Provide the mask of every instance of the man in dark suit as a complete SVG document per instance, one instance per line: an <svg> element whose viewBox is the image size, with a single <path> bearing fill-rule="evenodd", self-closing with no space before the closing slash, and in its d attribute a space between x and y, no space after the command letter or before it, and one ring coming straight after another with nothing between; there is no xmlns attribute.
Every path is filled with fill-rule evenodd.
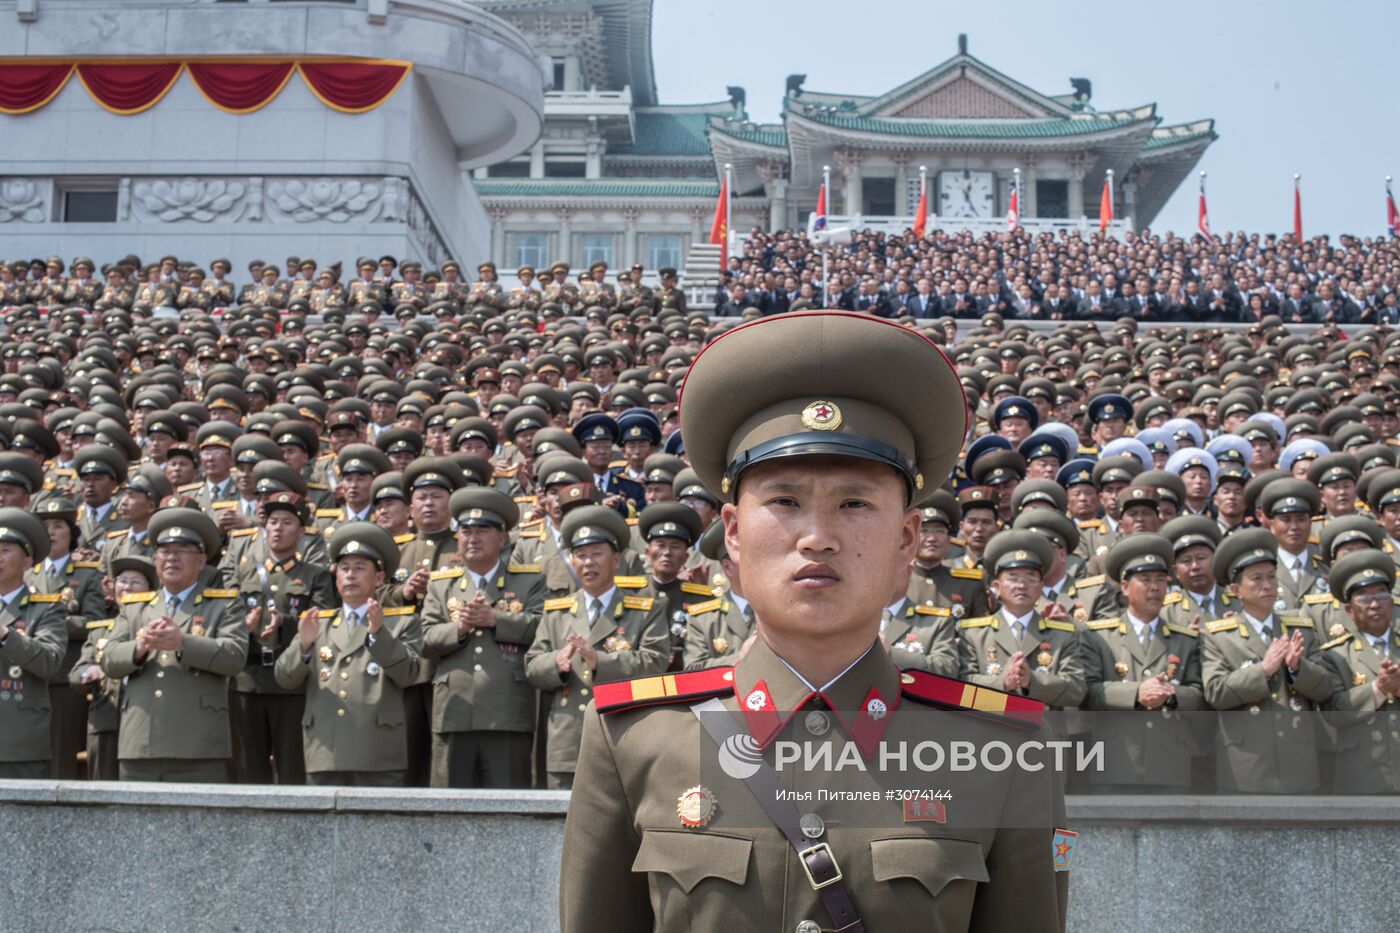
<svg viewBox="0 0 1400 933"><path fill-rule="evenodd" d="M1085 294L1078 306L1080 318L1087 320L1111 320L1118 316L1118 312L1104 292L1101 283L1092 279L1085 288Z"/></svg>
<svg viewBox="0 0 1400 933"><path fill-rule="evenodd" d="M918 319L934 317L938 304L938 298L933 294L931 281L926 278L922 278L917 282L916 291L905 297L904 304L904 312Z"/></svg>
<svg viewBox="0 0 1400 933"><path fill-rule="evenodd" d="M860 285L860 293L854 302L854 311L884 318L892 316L892 310L888 299L885 294L879 291L876 282L872 279L867 279Z"/></svg>
<svg viewBox="0 0 1400 933"><path fill-rule="evenodd" d="M1222 275L1218 273L1213 276L1209 287L1204 295L1207 307L1206 313L1209 319L1215 321L1239 321L1242 307L1241 299L1236 289L1227 283Z"/></svg>
<svg viewBox="0 0 1400 933"><path fill-rule="evenodd" d="M790 300L786 291L781 288L763 289L758 299L757 306L764 315L780 314L789 310Z"/></svg>
<svg viewBox="0 0 1400 933"><path fill-rule="evenodd" d="M1287 295L1280 304L1279 311L1281 319L1286 323L1316 323L1311 304L1303 294L1301 286L1295 282L1289 286Z"/></svg>
<svg viewBox="0 0 1400 933"><path fill-rule="evenodd" d="M1053 320L1069 320L1075 317L1077 310L1074 300L1070 297L1066 297L1062 292L1059 284L1052 282L1045 287L1040 304L1042 317Z"/></svg>
<svg viewBox="0 0 1400 933"><path fill-rule="evenodd" d="M715 317L740 317L744 309L754 305L747 295L745 287L741 284L736 284L731 287L725 300L715 308Z"/></svg>

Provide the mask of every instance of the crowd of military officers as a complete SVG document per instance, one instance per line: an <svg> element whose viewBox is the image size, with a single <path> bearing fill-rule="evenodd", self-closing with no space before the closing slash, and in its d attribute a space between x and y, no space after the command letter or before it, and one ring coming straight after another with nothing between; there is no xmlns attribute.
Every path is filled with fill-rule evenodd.
<svg viewBox="0 0 1400 933"><path fill-rule="evenodd" d="M108 286L93 282L90 260L9 269L0 287L0 776L473 787L570 787L586 711L598 683L733 665L755 638L740 565L726 554L718 496L688 467L677 403L688 365L724 327L687 311L670 269L659 292L626 282L615 290L596 266L579 285L557 263L543 286L503 291L489 262L466 284L452 262L422 282L416 264L366 259L334 305L316 296L339 275L305 259L261 267L237 290L224 260L203 271L172 256L147 266L131 257L106 267ZM922 331L955 362L973 422L953 475L921 489L918 554L889 595L880 635L899 665L1028 697L1064 714L1056 727L1078 737L1113 738L1105 769L1071 778L1071 790L1387 793L1400 788L1400 596L1393 596L1400 553L1400 335L1386 330L1289 330L1273 319L1241 331L1078 324L1032 332L990 315L966 335L937 324Z"/></svg>

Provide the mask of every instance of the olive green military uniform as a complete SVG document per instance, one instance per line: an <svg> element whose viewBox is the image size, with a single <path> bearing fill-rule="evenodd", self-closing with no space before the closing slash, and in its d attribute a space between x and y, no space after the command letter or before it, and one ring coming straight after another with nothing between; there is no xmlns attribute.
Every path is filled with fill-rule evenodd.
<svg viewBox="0 0 1400 933"><path fill-rule="evenodd" d="M88 634L86 623L105 614L106 604L102 584L103 577L98 562L77 562L70 557L56 573L46 571L43 563L37 564L24 576L32 592L58 596L57 609L66 617L67 645L59 672L50 684L52 748L52 774L55 779L76 779L82 770L76 757L85 747L86 722L86 704L68 687L68 673L77 661Z"/></svg>
<svg viewBox="0 0 1400 933"><path fill-rule="evenodd" d="M137 533L132 527L119 530L108 532L105 545L101 550L100 567L103 575L112 576L112 562L122 557L140 557L152 560L154 553L154 543L147 532Z"/></svg>
<svg viewBox="0 0 1400 933"><path fill-rule="evenodd" d="M1168 593L1164 601L1161 619L1177 630L1193 629L1199 631L1206 621L1223 617L1226 613L1240 611L1240 603L1223 587L1216 586L1211 596L1200 596L1184 589L1178 589Z"/></svg>
<svg viewBox="0 0 1400 933"><path fill-rule="evenodd" d="M298 619L308 608L327 609L338 603L333 576L325 566L311 564L295 556L280 562L270 556L255 564L250 561L239 565L232 582L248 611L262 609L257 631L249 633L249 648L246 664L235 678L232 695L236 780L247 783L295 785L306 783L301 728L305 704L304 690L280 686L275 675L276 660L296 641ZM281 619L277 629L265 638L261 634L275 611Z"/></svg>
<svg viewBox="0 0 1400 933"><path fill-rule="evenodd" d="M892 612L887 609L882 615L882 637L894 661L903 670L921 670L951 678L958 675L959 663L957 643L957 625L949 608L917 604L906 598Z"/></svg>
<svg viewBox="0 0 1400 933"><path fill-rule="evenodd" d="M533 642L547 595L539 565L509 563L482 577L481 593L494 610L494 626L475 629L463 638L449 608L456 601L466 604L479 592L470 572L459 566L434 573L423 603L423 655L435 663L432 720L433 743L432 784L437 787L467 787L528 788L531 783L530 760L535 718L536 693L525 680L525 653Z"/></svg>
<svg viewBox="0 0 1400 933"><path fill-rule="evenodd" d="M1154 620L1146 643L1138 637L1127 615L1089 621L1081 631L1083 664L1087 689L1084 710L1124 712L1137 711L1136 715L1099 716L1093 719L1093 739L1105 742L1105 769L1088 773L1088 781L1101 791L1144 792L1148 790L1184 793L1191 785L1193 757L1201 753L1189 722L1177 714L1205 709L1197 634L1189 629L1174 627L1162 619ZM1175 696L1158 710L1146 710L1136 700L1142 682L1164 673L1177 690Z"/></svg>
<svg viewBox="0 0 1400 933"><path fill-rule="evenodd" d="M552 786L569 787L577 763L583 723L594 684L660 673L666 668L670 652L669 627L661 601L651 596L635 596L616 586L595 621L590 621L589 604L593 600L583 593L546 600L534 642L526 652L526 680L542 693L541 701L547 710L547 768ZM582 635L598 652L597 670L590 672L579 658L571 671L561 672L555 665L555 654L565 646L568 634Z"/></svg>
<svg viewBox="0 0 1400 933"><path fill-rule="evenodd" d="M746 602L741 606L732 594L686 605L687 624L682 665L684 670L691 671L733 664L743 644L753 629L753 610Z"/></svg>
<svg viewBox="0 0 1400 933"><path fill-rule="evenodd" d="M120 517L115 498L100 519L95 518L94 510L84 504L78 507L78 525L80 536L80 546L102 552L110 540L109 533L128 528L130 523Z"/></svg>
<svg viewBox="0 0 1400 933"><path fill-rule="evenodd" d="M571 799L562 857L561 930L570 933L745 929L819 931L837 928L788 839L757 810L749 790L710 763L715 747L692 703L714 696L719 710L704 716L734 716L741 736L770 749L775 738L742 718L749 696L771 697L777 740L848 746L845 723L857 721L874 691L892 711L874 726L889 747L904 728L925 736L932 728L978 744L1017 739L1015 727L963 714L932 712L910 682L933 675L900 671L878 640L855 665L817 695L760 638L735 668L671 675L627 684L639 702L600 714L591 706L583 715L583 746ZM975 931L1060 930L1065 875L1052 867L1055 835L1046 822L1063 812L1047 770L1034 774L1011 769L977 781L976 798L1007 807L998 820L973 818L976 827L957 825L958 800L972 810L972 782L952 789L954 798L945 809L872 804L843 813L839 804L816 802L816 788L834 789L850 772L806 774L790 767L777 776L783 789L813 793L793 806L792 821L807 831L803 847L825 843L864 930L942 929ZM720 688L687 696L685 680L708 677L721 681ZM966 685L937 678L960 696ZM704 802L698 809L687 808L687 798ZM667 695L668 680L680 695Z"/></svg>
<svg viewBox="0 0 1400 933"><path fill-rule="evenodd" d="M1015 637L1005 613L962 620L959 625L960 677L971 682L1002 689L1006 665L1017 651L1023 653L1031 664L1031 684L1025 694L1055 709L1078 707L1085 694L1086 686L1081 662L1078 631L1074 623L1046 619L1039 612L1034 612L1019 639Z"/></svg>
<svg viewBox="0 0 1400 933"><path fill-rule="evenodd" d="M384 608L385 620L379 636L370 639L366 622L347 619L343 608L319 610L321 627L311 652L304 656L296 639L279 656L274 674L284 689L304 689L306 697L302 721L303 751L308 780L311 784L402 786L408 763L403 692L418 676L421 624L414 606Z"/></svg>
<svg viewBox="0 0 1400 933"><path fill-rule="evenodd" d="M1374 684L1384 658L1400 663L1400 631L1393 627L1377 639L1351 630L1320 646L1320 661L1329 674L1332 696L1325 704L1328 724L1336 728L1335 759L1331 791L1340 794L1390 795L1400 791L1400 702L1393 694L1377 697Z"/></svg>
<svg viewBox="0 0 1400 933"><path fill-rule="evenodd" d="M246 609L237 590L202 588L197 582L186 597L172 608L164 590L125 595L100 665L108 677L123 681L119 743L120 774L123 780L220 782L227 780L227 763L233 755L229 709L229 681L243 670L247 655ZM168 614L183 632L183 647L177 651L151 651L139 661L136 657L137 636L142 627Z"/></svg>
<svg viewBox="0 0 1400 933"><path fill-rule="evenodd" d="M987 615L989 605L983 571L981 567L950 566L946 561L933 568L927 568L915 563L907 597L916 605L947 608L955 620Z"/></svg>
<svg viewBox="0 0 1400 933"><path fill-rule="evenodd" d="M87 634L76 662L68 672L69 687L77 695L85 710L86 729L85 742L87 779L113 781L119 778L118 743L120 681L107 677L101 670L101 662L115 619L95 619L86 623ZM96 681L85 682L84 674L89 668L95 668L100 676Z"/></svg>
<svg viewBox="0 0 1400 933"><path fill-rule="evenodd" d="M237 579L240 575L256 572L256 568L272 556L268 548L264 531L259 527L235 530L229 533L227 545L219 562L219 570L225 579ZM321 567L329 566L325 537L312 532L303 535L297 547L296 555L299 560Z"/></svg>
<svg viewBox="0 0 1400 933"><path fill-rule="evenodd" d="M37 593L26 585L9 605L0 603L0 622L9 630L0 648L0 731L0 776L8 778L49 778L52 766L51 703L49 684L60 677L68 637L64 611L59 605L59 596Z"/></svg>
<svg viewBox="0 0 1400 933"><path fill-rule="evenodd" d="M407 726L409 756L407 786L427 786L431 776L431 762L434 659L421 657L416 669L416 680L405 688L404 703ZM425 562L431 572L451 566L456 558L456 537L452 529L432 533L418 532L406 543L401 544L399 568L381 600L388 604L402 603L397 587Z"/></svg>
<svg viewBox="0 0 1400 933"><path fill-rule="evenodd" d="M1273 615L1265 622L1283 638L1302 630L1308 646L1297 673L1290 680L1282 666L1272 677L1265 677L1261 665L1268 644L1240 614L1202 624L1203 684L1209 708L1231 714L1220 717L1217 756L1217 781L1222 791L1265 793L1292 793L1316 790L1319 779L1314 723L1306 713L1332 696L1328 672L1317 660L1317 642L1312 622L1303 616Z"/></svg>

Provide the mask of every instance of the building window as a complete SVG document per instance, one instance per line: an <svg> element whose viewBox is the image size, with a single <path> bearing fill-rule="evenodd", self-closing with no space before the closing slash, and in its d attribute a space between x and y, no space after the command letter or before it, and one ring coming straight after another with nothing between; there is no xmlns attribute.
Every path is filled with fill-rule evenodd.
<svg viewBox="0 0 1400 933"><path fill-rule="evenodd" d="M530 170L529 162L517 160L495 164L488 168L488 178L528 178Z"/></svg>
<svg viewBox="0 0 1400 933"><path fill-rule="evenodd" d="M864 213L873 216L891 216L895 214L895 186L893 178L866 178L864 182L863 198L864 202Z"/></svg>
<svg viewBox="0 0 1400 933"><path fill-rule="evenodd" d="M681 247L682 239L680 234L652 234L647 236L648 254L648 270L654 272L664 267L669 267L679 269L681 265Z"/></svg>
<svg viewBox="0 0 1400 933"><path fill-rule="evenodd" d="M556 91L563 91L568 89L565 86L565 62L563 58L551 58L552 70L552 89Z"/></svg>
<svg viewBox="0 0 1400 933"><path fill-rule="evenodd" d="M558 178L585 178L586 166L583 160L577 161L545 161L545 177Z"/></svg>
<svg viewBox="0 0 1400 933"><path fill-rule="evenodd" d="M548 263L547 255L549 237L547 233L517 233L515 239L516 243L515 262L516 267L527 265L541 271Z"/></svg>
<svg viewBox="0 0 1400 933"><path fill-rule="evenodd" d="M1036 214L1038 218L1055 219L1061 219L1068 218L1068 182L1064 180L1036 180Z"/></svg>
<svg viewBox="0 0 1400 933"><path fill-rule="evenodd" d="M65 192L63 196L63 221L71 223L115 222L117 218L117 206L118 194L116 190L76 190Z"/></svg>
<svg viewBox="0 0 1400 933"><path fill-rule="evenodd" d="M610 234L589 234L585 233L580 236L581 258L581 266L586 269L590 264L600 261L606 263L609 267L613 267L614 243L614 236Z"/></svg>

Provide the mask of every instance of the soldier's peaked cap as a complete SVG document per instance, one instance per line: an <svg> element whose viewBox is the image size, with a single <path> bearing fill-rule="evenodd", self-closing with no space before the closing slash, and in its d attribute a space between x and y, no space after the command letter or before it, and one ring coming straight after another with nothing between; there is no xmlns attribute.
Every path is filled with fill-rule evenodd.
<svg viewBox="0 0 1400 933"><path fill-rule="evenodd" d="M940 485L952 469L966 431L966 398L953 366L936 346L921 334L888 321L856 314L820 312L790 314L761 319L732 329L708 345L694 360L683 382L680 405L690 463L707 487L733 499L741 476L755 464L786 457L820 455L853 457L890 465L907 481L909 501L922 498L921 489Z"/></svg>

